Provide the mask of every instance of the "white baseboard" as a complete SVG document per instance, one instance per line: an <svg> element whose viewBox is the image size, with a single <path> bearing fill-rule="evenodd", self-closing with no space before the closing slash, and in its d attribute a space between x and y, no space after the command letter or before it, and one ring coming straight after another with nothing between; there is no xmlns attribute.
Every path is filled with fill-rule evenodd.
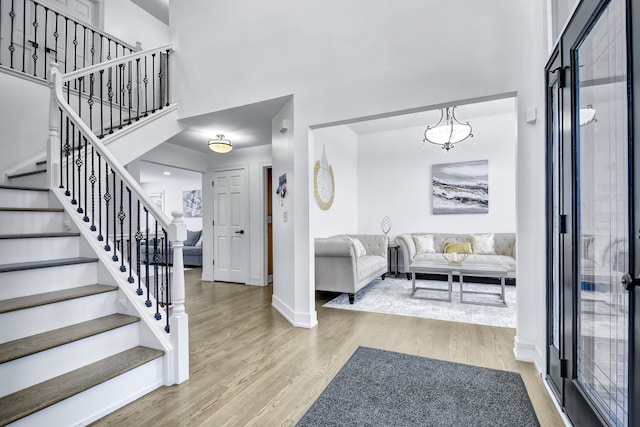
<svg viewBox="0 0 640 427"><path fill-rule="evenodd" d="M281 315L295 327L310 328L317 326L317 313L315 310L311 313L297 313L294 311L274 295L272 301L272 307L278 311Z"/></svg>
<svg viewBox="0 0 640 427"><path fill-rule="evenodd" d="M545 359L537 346L533 344L521 342L516 334L514 341L514 355L516 360L522 361L529 362L533 363L537 371L540 375L544 377L545 373L544 374L546 364Z"/></svg>

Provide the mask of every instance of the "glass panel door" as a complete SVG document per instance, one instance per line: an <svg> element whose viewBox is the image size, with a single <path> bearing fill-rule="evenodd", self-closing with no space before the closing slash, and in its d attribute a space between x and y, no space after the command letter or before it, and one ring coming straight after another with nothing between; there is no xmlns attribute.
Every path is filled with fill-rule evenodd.
<svg viewBox="0 0 640 427"><path fill-rule="evenodd" d="M578 244L576 248L577 270L577 383L591 404L610 425L628 426L629 394L629 294L621 285L622 277L629 269L629 161L628 96L626 28L626 5L624 0L612 0L580 44L575 55L575 113L577 180L577 228Z"/></svg>

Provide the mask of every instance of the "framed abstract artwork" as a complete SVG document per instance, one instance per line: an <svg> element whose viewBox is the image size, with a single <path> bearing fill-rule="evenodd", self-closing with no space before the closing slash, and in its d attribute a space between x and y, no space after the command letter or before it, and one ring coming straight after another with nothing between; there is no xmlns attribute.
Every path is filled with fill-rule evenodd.
<svg viewBox="0 0 640 427"><path fill-rule="evenodd" d="M473 161L432 165L432 179L433 195L432 204L433 214L464 214L489 213L488 164L488 160Z"/></svg>
<svg viewBox="0 0 640 427"><path fill-rule="evenodd" d="M202 190L190 190L188 191L183 191L183 213L184 217L202 217Z"/></svg>

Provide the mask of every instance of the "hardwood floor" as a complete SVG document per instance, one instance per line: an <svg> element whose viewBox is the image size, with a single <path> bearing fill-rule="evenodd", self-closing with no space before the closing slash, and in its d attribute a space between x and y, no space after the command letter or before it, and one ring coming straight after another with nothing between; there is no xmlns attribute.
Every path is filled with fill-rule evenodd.
<svg viewBox="0 0 640 427"><path fill-rule="evenodd" d="M317 302L319 325L311 330L294 328L271 307L272 288L200 281L200 269L186 271L186 304L190 322L190 343L191 355L190 380L180 385L160 388L93 424L97 426L287 426L295 424L352 354L360 345L479 366L520 372L542 426L564 426L533 364L515 361L513 354L514 329L510 329L326 308L321 307L332 295L319 295Z"/></svg>

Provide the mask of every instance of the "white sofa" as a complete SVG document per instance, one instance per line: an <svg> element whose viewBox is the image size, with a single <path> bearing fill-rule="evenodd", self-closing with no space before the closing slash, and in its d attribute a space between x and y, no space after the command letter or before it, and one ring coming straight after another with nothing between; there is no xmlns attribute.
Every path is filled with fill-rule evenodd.
<svg viewBox="0 0 640 427"><path fill-rule="evenodd" d="M384 279L387 272L388 250L388 237L384 235L339 235L331 237L315 239L315 289L321 291L348 293L350 304L354 303L355 293L378 277ZM355 245L350 237L359 240L366 251L364 255L358 256Z"/></svg>
<svg viewBox="0 0 640 427"><path fill-rule="evenodd" d="M423 261L441 263L447 262L442 255L443 245L445 241L449 242L453 241L460 242L472 242L472 234L434 233L408 233L397 236L395 240L399 246L401 251L403 271L407 274L407 278L410 279L410 265L416 261ZM516 238L515 233L493 233L495 254L471 254L463 261L470 264L474 263L483 264L503 263L508 269L507 278L516 278ZM433 235L435 253L417 253L415 242L412 236L425 235L429 235Z"/></svg>

